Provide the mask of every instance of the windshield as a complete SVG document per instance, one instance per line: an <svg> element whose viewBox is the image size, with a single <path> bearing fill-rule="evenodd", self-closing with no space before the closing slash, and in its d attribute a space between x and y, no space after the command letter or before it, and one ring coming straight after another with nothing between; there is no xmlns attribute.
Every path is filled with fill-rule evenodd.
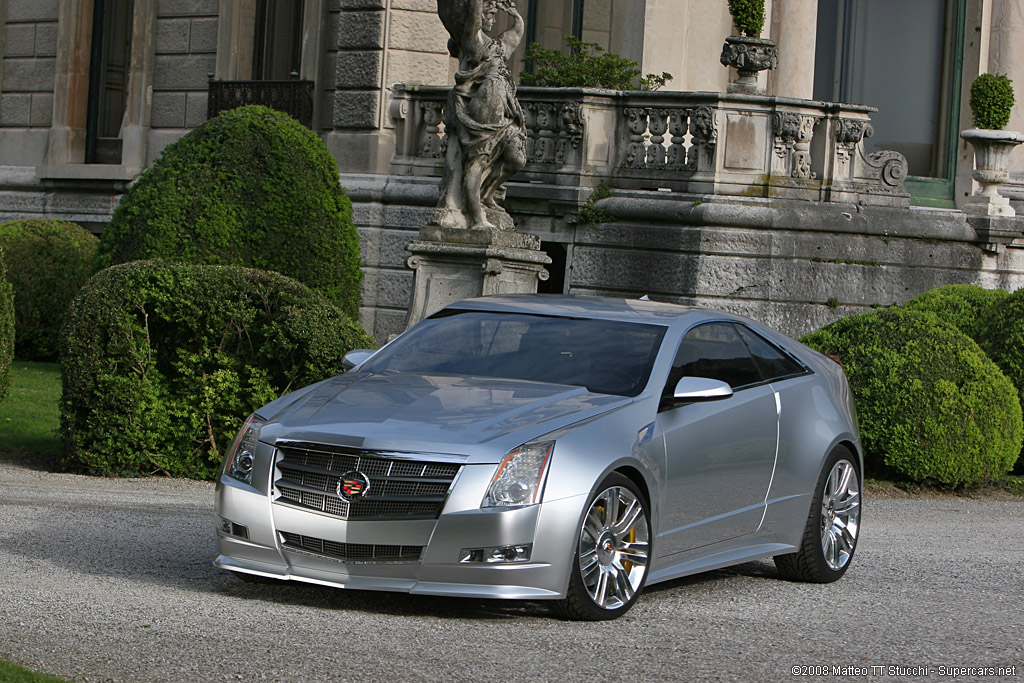
<svg viewBox="0 0 1024 683"><path fill-rule="evenodd" d="M614 321L479 311L464 311L447 309L424 321L383 349L360 368L360 372L377 373L387 371L516 379L585 387L591 392L635 396L645 388L666 327Z"/></svg>

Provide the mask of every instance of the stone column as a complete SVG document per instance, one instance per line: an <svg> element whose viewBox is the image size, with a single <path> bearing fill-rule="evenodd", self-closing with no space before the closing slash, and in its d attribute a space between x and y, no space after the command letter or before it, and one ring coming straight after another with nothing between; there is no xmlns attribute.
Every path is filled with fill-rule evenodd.
<svg viewBox="0 0 1024 683"><path fill-rule="evenodd" d="M769 76L769 93L782 97L812 99L813 93L816 31L817 25L817 0L784 0L774 2L771 13L771 36L778 48L779 65Z"/></svg>
<svg viewBox="0 0 1024 683"><path fill-rule="evenodd" d="M992 0L991 27L989 49L988 73L1005 73L1013 82L1017 104L1013 107L1007 130L1024 131L1024 0ZM1024 199L1024 151L1019 147L1011 154L1009 166L1013 188L1003 194L1009 194L1015 199Z"/></svg>

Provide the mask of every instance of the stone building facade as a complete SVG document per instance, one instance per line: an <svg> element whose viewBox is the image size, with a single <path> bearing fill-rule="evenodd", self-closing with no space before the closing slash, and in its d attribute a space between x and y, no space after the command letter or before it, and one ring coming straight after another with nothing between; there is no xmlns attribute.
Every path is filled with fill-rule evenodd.
<svg viewBox="0 0 1024 683"><path fill-rule="evenodd" d="M530 164L509 184L507 204L521 230L538 234L553 262L544 290L651 297L721 307L751 315L796 334L851 312L896 303L933 286L959 281L1012 289L1024 286L1023 219L969 215L958 210L974 191L972 151L957 135L971 124L966 94L973 77L985 71L1009 74L1024 102L1024 0L767 0L768 22L762 35L778 45L779 67L759 75L760 94L729 94L734 72L719 63L723 40L733 32L724 0L519 0L530 40L553 48L569 33L635 60L645 72L674 74L664 93L520 89L530 124ZM443 131L443 90L454 70L434 0L0 0L0 221L34 215L70 219L100 233L127 186L172 142L207 118L211 82L298 81L308 85L312 106L309 122L336 156L360 229L366 273L362 322L380 340L403 328L412 280L406 249L437 199ZM1016 149L1003 192L1024 212L1024 150ZM595 188L609 188L611 196L598 204L610 220L588 224L578 218ZM1024 106L1017 104L1008 128L1024 131Z"/></svg>

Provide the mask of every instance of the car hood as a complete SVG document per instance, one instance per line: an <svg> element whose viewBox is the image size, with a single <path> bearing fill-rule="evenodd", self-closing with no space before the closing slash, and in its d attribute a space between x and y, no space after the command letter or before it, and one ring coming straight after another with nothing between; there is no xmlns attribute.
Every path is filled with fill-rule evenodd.
<svg viewBox="0 0 1024 683"><path fill-rule="evenodd" d="M263 429L261 439L270 442L282 439L382 450L455 453L473 456L472 461L481 462L498 459L510 448L558 429L630 403L632 398L588 392L585 388L516 380L454 376L430 376L403 373L373 374L349 373L315 385L288 403L287 398L269 406L276 414L259 413L270 421Z"/></svg>

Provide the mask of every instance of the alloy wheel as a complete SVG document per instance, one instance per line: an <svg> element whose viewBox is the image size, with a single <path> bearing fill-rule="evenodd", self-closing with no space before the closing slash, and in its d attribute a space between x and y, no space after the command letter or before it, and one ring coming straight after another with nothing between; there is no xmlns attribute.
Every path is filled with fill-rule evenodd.
<svg viewBox="0 0 1024 683"><path fill-rule="evenodd" d="M835 571L841 569L849 562L856 544L860 523L860 493L857 473L852 463L844 459L840 459L833 466L826 480L822 498L821 525L821 540L823 556L828 567Z"/></svg>
<svg viewBox="0 0 1024 683"><path fill-rule="evenodd" d="M606 610L619 609L630 602L642 585L647 570L650 547L650 538L647 515L642 501L625 486L611 486L595 497L586 516L580 533L578 563L584 588L595 605Z"/></svg>

